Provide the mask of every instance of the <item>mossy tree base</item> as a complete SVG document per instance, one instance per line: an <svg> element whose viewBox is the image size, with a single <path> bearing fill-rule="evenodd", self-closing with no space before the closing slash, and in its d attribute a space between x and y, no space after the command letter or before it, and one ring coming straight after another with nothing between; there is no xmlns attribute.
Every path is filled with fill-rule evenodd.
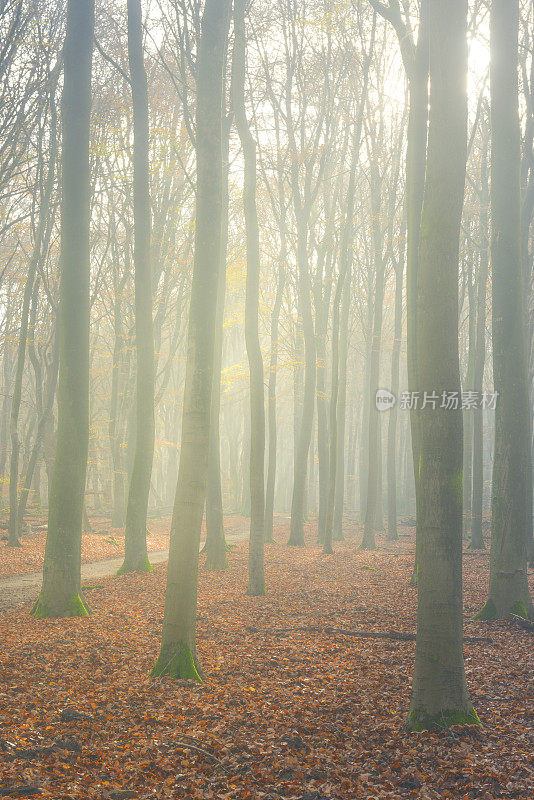
<svg viewBox="0 0 534 800"><path fill-rule="evenodd" d="M197 660L189 647L181 643L163 646L159 656L150 674L151 677L159 677L168 676L174 679L193 680L202 683L202 677Z"/></svg>
<svg viewBox="0 0 534 800"><path fill-rule="evenodd" d="M47 601L40 595L31 610L30 614L36 619L81 617L88 616L90 612L88 607L80 595L76 594L62 600L54 600Z"/></svg>
<svg viewBox="0 0 534 800"><path fill-rule="evenodd" d="M288 542L288 546L293 547L305 547L305 542L303 538L295 538L291 537Z"/></svg>
<svg viewBox="0 0 534 800"><path fill-rule="evenodd" d="M375 541L373 537L364 537L364 538L359 546L358 550L365 550L369 551L378 549Z"/></svg>
<svg viewBox="0 0 534 800"><path fill-rule="evenodd" d="M226 554L226 549L221 553L208 553L207 556L205 565L208 570L215 571L223 571L229 567L228 560Z"/></svg>
<svg viewBox="0 0 534 800"><path fill-rule="evenodd" d="M21 548L22 546L21 541L17 538L14 540L8 540L6 544L8 548L9 547L16 548Z"/></svg>
<svg viewBox="0 0 534 800"><path fill-rule="evenodd" d="M404 730L408 731L419 732L426 730L439 729L443 729L458 725L472 725L481 726L481 722L473 708L459 709L449 709L443 710L437 713L430 713L421 708L417 708L411 711L404 726Z"/></svg>
<svg viewBox="0 0 534 800"><path fill-rule="evenodd" d="M486 548L483 540L477 540L471 539L471 540L468 545L468 549L471 550L485 550Z"/></svg>
<svg viewBox="0 0 534 800"><path fill-rule="evenodd" d="M489 599L480 611L475 615L474 619L481 621L493 621L506 618L512 615L521 617L525 619L529 619L529 614L526 605L520 601L516 601L506 609L504 608L498 609L493 599Z"/></svg>
<svg viewBox="0 0 534 800"><path fill-rule="evenodd" d="M149 561L148 555L143 555L137 559L127 560L126 559L117 572L117 576L135 572L152 572L153 568Z"/></svg>

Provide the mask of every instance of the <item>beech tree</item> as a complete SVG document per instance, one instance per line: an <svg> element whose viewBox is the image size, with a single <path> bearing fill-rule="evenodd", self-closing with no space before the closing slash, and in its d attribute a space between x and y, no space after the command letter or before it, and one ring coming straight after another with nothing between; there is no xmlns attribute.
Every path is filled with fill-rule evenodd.
<svg viewBox="0 0 534 800"><path fill-rule="evenodd" d="M58 424L56 452L49 496L49 515L41 593L32 610L35 617L83 616L87 614L87 608L81 596L81 542L89 431L89 251L90 185L89 162L89 137L91 102L91 74L94 21L94 0L67 0L67 28L64 50L64 83L62 105L62 190L61 213L61 275L59 321L59 348L60 368L58 388Z"/></svg>
<svg viewBox="0 0 534 800"><path fill-rule="evenodd" d="M154 405L154 341L152 311L151 217L149 168L149 131L147 78L144 63L141 0L128 0L128 49L133 106L134 129L133 184L134 208L135 329L137 360L136 383L136 445L127 503L125 538L125 558L119 573L150 570L146 540L146 520L151 479L155 436Z"/></svg>
<svg viewBox="0 0 534 800"><path fill-rule="evenodd" d="M201 679L203 673L196 654L196 627L199 543L206 493L217 296L221 243L221 221L223 194L223 154L222 147L223 71L230 14L230 0L206 0L202 18L198 57L196 132L197 175L195 242L195 257L189 314L188 351L185 383L181 453L175 502L173 512L161 650L152 672L153 676L170 675L177 678Z"/></svg>
<svg viewBox="0 0 534 800"><path fill-rule="evenodd" d="M443 392L460 392L458 337L458 284L459 240L466 167L467 127L467 0L453 0L445 5L439 0L429 0L429 38L430 112L427 161L418 264L417 371L421 389L427 399L419 414L420 450L417 557L418 589L417 637L413 685L407 726L415 730L461 723L478 723L467 691L462 650L462 411L442 407L433 397L441 398Z"/></svg>
<svg viewBox="0 0 534 800"><path fill-rule="evenodd" d="M244 188L243 199L246 233L246 269L245 334L250 373L250 404L251 426L250 461L249 465L251 508L249 559L249 581L248 594L260 595L265 593L265 584L263 559L265 502L264 481L265 435L264 381L263 362L259 337L258 324L260 281L260 247L258 218L256 204L256 144L251 133L247 119L245 104L246 45L245 16L245 0L234 0L234 41L232 81L235 119L244 157Z"/></svg>
<svg viewBox="0 0 534 800"><path fill-rule="evenodd" d="M491 0L491 63L490 72L491 94L491 189L492 235L491 243L493 367L495 390L498 394L495 425L495 445L492 496L490 579L487 603L478 615L479 620L500 618L512 613L525 617L534 615L527 577L527 543L532 523L532 488L528 466L530 456L529 437L524 434L530 430L522 278L520 168L521 161L518 89L518 50L519 0Z"/></svg>

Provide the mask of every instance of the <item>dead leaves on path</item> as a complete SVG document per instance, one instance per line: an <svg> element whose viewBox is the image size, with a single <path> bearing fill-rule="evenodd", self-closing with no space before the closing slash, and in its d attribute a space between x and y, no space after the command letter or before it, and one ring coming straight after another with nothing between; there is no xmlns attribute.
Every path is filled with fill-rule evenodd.
<svg viewBox="0 0 534 800"><path fill-rule="evenodd" d="M487 554L465 555L466 635L493 641L465 643L469 688L485 728L407 734L400 731L407 709L413 664L416 592L407 585L412 566L411 542L404 537L398 545L372 553L357 552L354 539L344 542L331 557L312 547L302 550L273 544L265 548L269 595L258 599L246 596L246 544L232 550L230 569L224 573L201 572L198 623L199 653L208 678L205 685L147 678L157 653L163 615L165 567L158 567L154 573L106 580L85 592L94 613L87 619L36 621L19 610L4 615L0 638L0 792L38 792L41 798L156 798L268 800L310 800L368 798L520 800L534 796L532 671L534 666L531 635L507 622L490 625L469 621L486 596ZM338 632L348 630L406 635L399 638L352 637ZM277 539L285 541L286 531L278 531Z"/></svg>

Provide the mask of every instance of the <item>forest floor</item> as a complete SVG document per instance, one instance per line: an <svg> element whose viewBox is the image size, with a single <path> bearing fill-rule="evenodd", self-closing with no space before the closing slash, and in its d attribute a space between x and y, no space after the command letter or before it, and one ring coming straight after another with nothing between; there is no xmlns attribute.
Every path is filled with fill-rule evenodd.
<svg viewBox="0 0 534 800"><path fill-rule="evenodd" d="M33 573L42 570L46 540L46 515L28 517L31 531L20 538L21 548L9 548L5 540L0 540L0 579L4 578ZM91 516L90 521L93 533L82 533L82 563L99 561L116 558L124 555L124 528L113 528L108 517ZM169 547L170 515L148 520L148 531L147 544L149 552L161 551ZM224 518L228 533L248 531L249 520L237 515L229 515ZM3 535L7 538L7 531L3 530ZM205 536L205 526L201 536Z"/></svg>
<svg viewBox="0 0 534 800"><path fill-rule="evenodd" d="M464 644L469 689L483 728L462 727L419 734L403 733L413 668L414 643L394 635L415 632L417 590L408 586L413 560L413 534L404 529L400 542L388 543L380 538L377 552L357 551L361 529L347 524L346 539L330 557L314 546L315 534L310 525L307 549L287 548L287 528L277 528L277 544L266 546L267 597L254 598L246 596L247 543L232 547L229 569L223 572L200 571L198 650L206 675L205 685L147 677L157 655L162 626L166 565L159 566L151 573L105 579L84 588L93 612L89 618L33 621L26 606L0 615L0 796L103 800L163 798L265 800L350 800L354 798L519 800L534 797L534 708L533 685L534 653L532 634L507 621L490 624L472 621L472 615L485 601L488 576L488 553L465 554L465 636L487 639ZM390 634L393 638L360 638L347 632Z"/></svg>

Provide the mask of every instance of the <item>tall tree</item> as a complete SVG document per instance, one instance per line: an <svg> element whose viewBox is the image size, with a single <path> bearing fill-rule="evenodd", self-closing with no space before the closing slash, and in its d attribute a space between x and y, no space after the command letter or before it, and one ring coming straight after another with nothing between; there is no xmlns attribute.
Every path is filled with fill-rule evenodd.
<svg viewBox="0 0 534 800"><path fill-rule="evenodd" d="M403 18L399 0L388 0L388 4L375 0L370 0L373 7L391 23L396 32L408 82L409 102L409 113L407 135L406 168L407 238L406 294L407 308L407 358L409 391L416 395L420 390L417 372L417 311L419 242L427 152L429 52L429 0L419 0L419 26L417 44L414 39L411 25ZM414 404L410 411L411 445L416 501L417 507L419 471L419 443L418 410ZM417 582L415 569L411 583Z"/></svg>
<svg viewBox="0 0 534 800"><path fill-rule="evenodd" d="M197 67L196 147L197 157L195 252L189 316L188 350L185 383L180 462L172 522L161 651L151 674L158 676L167 674L177 678L201 679L202 672L196 653L196 630L199 544L206 494L210 428L210 416L213 375L215 329L221 244L221 220L223 200L223 75L231 5L231 0L206 0L201 25Z"/></svg>
<svg viewBox="0 0 534 800"><path fill-rule="evenodd" d="M245 336L250 375L250 403L251 425L250 460L250 493L251 505L248 584L248 593L252 595L265 595L264 560L264 527L265 505L264 477L265 439L264 373L258 325L260 286L260 252L259 227L256 200L257 169L256 144L250 130L245 109L246 40L245 21L245 0L234 0L234 29L233 72L232 79L235 119L244 157L244 186L243 199L246 233L246 253L247 259L245 313Z"/></svg>
<svg viewBox="0 0 534 800"><path fill-rule="evenodd" d="M460 723L478 723L466 686L462 647L462 413L460 407L448 409L440 398L452 392L460 393L460 378L458 336L458 290L459 240L465 181L467 142L467 0L430 0L430 117L427 162L418 265L417 370L421 389L426 399L420 412L420 457L417 554L418 588L417 636L414 679L407 727L417 730Z"/></svg>
<svg viewBox="0 0 534 800"><path fill-rule="evenodd" d="M484 370L486 355L486 304L489 261L489 182L488 155L489 135L485 133L482 144L480 173L481 183L479 195L480 202L479 223L480 254L477 287L476 334L474 369L474 391L482 396ZM484 549L484 542L482 528L483 495L484 413L482 407L474 410L473 439L473 469L471 538L468 546L472 549Z"/></svg>
<svg viewBox="0 0 534 800"><path fill-rule="evenodd" d="M127 504L125 536L125 559L118 573L134 571L147 571L151 569L148 558L146 536L146 522L152 470L155 433L154 406L154 341L152 307L151 220L149 164L149 135L148 88L143 53L143 32L141 0L127 0L128 24L128 50L133 107L134 132L133 159L134 239L135 335L137 358L136 389L136 443Z"/></svg>
<svg viewBox="0 0 534 800"><path fill-rule="evenodd" d="M84 616L88 612L81 596L81 539L89 431L89 322L90 300L89 284L90 268L89 260L90 188L89 149L91 98L91 75L94 21L94 0L67 0L67 25L64 52L64 84L62 104L62 132L61 274L59 320L60 371L58 389L58 423L56 453L49 495L49 514L41 593L32 610L35 617Z"/></svg>
<svg viewBox="0 0 534 800"><path fill-rule="evenodd" d="M496 619L515 613L525 617L534 615L534 609L529 590L527 574L527 539L530 530L531 490L528 467L530 455L529 438L530 425L525 336L524 294L522 281L520 175L521 151L518 92L518 52L519 0L492 0L490 21L491 145L491 187L492 235L491 250L492 272L492 320L494 384L498 397L495 419L495 439L492 494L490 573L488 600L478 616L482 619Z"/></svg>
<svg viewBox="0 0 534 800"><path fill-rule="evenodd" d="M219 271L213 376L210 421L210 435L206 505L206 566L210 569L225 569L227 565L227 548L224 530L223 503L221 475L220 440L221 376L224 336L224 311L226 292L227 252L228 238L229 202L228 180L229 174L229 148L231 127L233 116L229 114L223 124L223 205L221 217L221 261Z"/></svg>

